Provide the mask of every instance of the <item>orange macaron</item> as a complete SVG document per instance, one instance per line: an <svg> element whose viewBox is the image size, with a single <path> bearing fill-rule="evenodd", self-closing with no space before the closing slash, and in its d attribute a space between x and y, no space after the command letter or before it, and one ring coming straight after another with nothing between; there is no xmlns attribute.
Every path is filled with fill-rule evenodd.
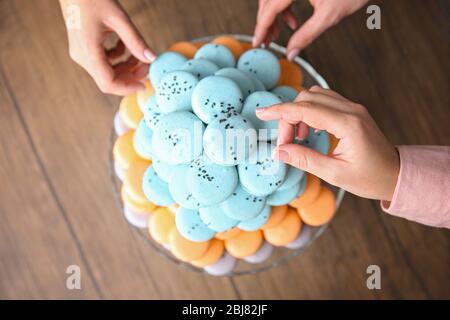
<svg viewBox="0 0 450 320"><path fill-rule="evenodd" d="M337 146L339 142L339 139L334 136L335 135L329 134L330 140L330 144L329 155L333 154L333 153Z"/></svg>
<svg viewBox="0 0 450 320"><path fill-rule="evenodd" d="M143 114L137 102L137 97L135 93L134 95L130 95L122 98L119 109L119 114L122 120L127 127L132 129L136 129L140 121L143 117Z"/></svg>
<svg viewBox="0 0 450 320"><path fill-rule="evenodd" d="M273 206L272 208L271 215L269 219L266 223L266 224L261 227L262 230L274 227L277 225L283 220L285 216L288 211L288 206L286 205L282 205L284 206Z"/></svg>
<svg viewBox="0 0 450 320"><path fill-rule="evenodd" d="M221 232L216 233L215 238L222 240L225 240L230 239L238 235L241 231L239 228L236 227L229 230Z"/></svg>
<svg viewBox="0 0 450 320"><path fill-rule="evenodd" d="M306 88L301 85L290 85L290 87L291 87L297 91L299 93L304 90L306 90L304 89Z"/></svg>
<svg viewBox="0 0 450 320"><path fill-rule="evenodd" d="M153 212L157 207L156 205L149 201L141 202L137 202L132 199L128 194L127 190L126 190L124 185L122 185L121 192L121 197L124 204L136 213L148 214L149 213Z"/></svg>
<svg viewBox="0 0 450 320"><path fill-rule="evenodd" d="M307 174L306 178L307 180L307 184L304 193L290 203L291 206L296 208L298 209L306 206L313 202L318 196L320 192L321 186L321 180L317 177L311 174Z"/></svg>
<svg viewBox="0 0 450 320"><path fill-rule="evenodd" d="M208 43L203 41L198 41L196 42L192 42L197 48L198 49L202 47L204 45Z"/></svg>
<svg viewBox="0 0 450 320"><path fill-rule="evenodd" d="M260 247L263 241L263 238L261 230L251 231L252 232L242 231L236 236L232 238L225 240L225 247L228 253L236 258L243 258L251 255L255 253Z"/></svg>
<svg viewBox="0 0 450 320"><path fill-rule="evenodd" d="M180 41L170 46L168 50L170 51L179 53L183 55L187 58L189 59L193 59L198 49L198 48L194 43L186 41Z"/></svg>
<svg viewBox="0 0 450 320"><path fill-rule="evenodd" d="M266 241L275 246L285 246L295 240L300 232L302 225L300 218L295 208L289 207L285 216L282 221L272 228L264 229L264 237Z"/></svg>
<svg viewBox="0 0 450 320"><path fill-rule="evenodd" d="M244 51L244 49L239 41L233 37L224 35L225 36L220 36L216 38L211 42L213 43L222 45L228 48L233 54L236 60L241 56Z"/></svg>
<svg viewBox="0 0 450 320"><path fill-rule="evenodd" d="M154 240L160 244L164 245L165 244L169 244L169 236L172 228L175 228L175 216L168 208L162 207L154 211L150 219L149 224L149 232L151 236Z"/></svg>
<svg viewBox="0 0 450 320"><path fill-rule="evenodd" d="M136 95L137 103L139 107L142 112L144 111L145 104L150 97L154 95L155 91L150 81L151 80L146 80L144 83L146 90L137 92Z"/></svg>
<svg viewBox="0 0 450 320"><path fill-rule="evenodd" d="M241 45L243 49L243 52L245 52L249 50L254 49L253 45L251 43L247 42L241 42Z"/></svg>
<svg viewBox="0 0 450 320"><path fill-rule="evenodd" d="M223 255L224 251L224 244L223 240L215 239L214 238L210 240L210 244L206 252L203 256L198 259L191 261L191 264L197 267L202 268L213 264L219 260Z"/></svg>
<svg viewBox="0 0 450 320"><path fill-rule="evenodd" d="M114 144L113 149L113 156L115 161L117 161L120 166L125 170L129 169L130 164L140 159L139 155L136 152L134 148L133 141L135 131L131 130L119 137L117 139Z"/></svg>
<svg viewBox="0 0 450 320"><path fill-rule="evenodd" d="M191 241L183 237L176 228L172 228L169 235L169 240L170 248L174 256L183 261L189 262L200 258L206 253L210 244L210 241L201 242L197 242Z"/></svg>
<svg viewBox="0 0 450 320"><path fill-rule="evenodd" d="M145 195L143 191L142 184L143 177L145 172L150 165L150 162L145 160L139 160L130 164L130 165L125 174L123 183L126 191L130 198L136 202L140 203L144 203L148 200Z"/></svg>
<svg viewBox="0 0 450 320"><path fill-rule="evenodd" d="M326 187L322 187L320 192L316 200L308 205L298 209L299 214L303 222L309 225L314 226L319 226L328 223L333 217L336 211L336 198L334 194L330 189Z"/></svg>
<svg viewBox="0 0 450 320"><path fill-rule="evenodd" d="M292 86L292 87L297 86L302 86L303 82L303 73L299 65L296 63L283 58L279 60L281 70L280 77L278 84L279 86L283 85Z"/></svg>

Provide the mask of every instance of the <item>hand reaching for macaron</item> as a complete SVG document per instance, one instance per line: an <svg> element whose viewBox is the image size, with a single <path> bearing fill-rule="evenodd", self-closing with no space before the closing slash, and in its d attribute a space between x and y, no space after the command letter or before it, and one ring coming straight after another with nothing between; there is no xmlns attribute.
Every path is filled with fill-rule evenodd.
<svg viewBox="0 0 450 320"><path fill-rule="evenodd" d="M262 43L268 43L273 40L277 39L280 33L280 27L279 23L282 19L295 33L291 37L287 46L287 56L289 60L294 59L299 53L303 49L316 39L326 30L339 22L345 17L355 12L368 2L368 0L309 0L310 4L314 7L314 14L302 25L300 25L292 10L292 3L296 0L259 0L259 7L257 15L257 22L254 33L253 46L258 46Z"/></svg>
<svg viewBox="0 0 450 320"><path fill-rule="evenodd" d="M116 0L60 0L61 6L66 23L68 34L70 57L91 75L102 92L118 95L128 95L145 89L145 85L139 81L148 74L149 64L157 57L149 48L127 15ZM116 47L110 50L104 50L103 43L111 33L116 33L120 39ZM126 48L132 54L127 60L115 64L114 61L125 53ZM76 8L75 12L79 14L79 23L74 25L69 24L75 17L71 16L71 8Z"/></svg>
<svg viewBox="0 0 450 320"><path fill-rule="evenodd" d="M400 167L399 156L395 147L388 141L364 107L347 99L333 91L314 86L309 90L305 90L300 93L294 102L281 104L266 108L260 108L256 110L257 117L263 120L279 120L279 131L278 146L274 151L275 158L311 173L330 183L362 197L381 200L391 201L396 185ZM294 138L296 127L301 122L320 130L325 130L340 140L331 155L324 155L310 148L295 143Z"/></svg>

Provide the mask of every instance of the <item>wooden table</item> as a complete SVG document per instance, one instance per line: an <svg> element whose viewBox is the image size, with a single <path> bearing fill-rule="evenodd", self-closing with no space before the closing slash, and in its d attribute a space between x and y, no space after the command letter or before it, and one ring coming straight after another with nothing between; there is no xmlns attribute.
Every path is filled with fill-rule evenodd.
<svg viewBox="0 0 450 320"><path fill-rule="evenodd" d="M382 213L377 202L366 200L347 194L337 216L326 233L309 249L286 265L260 274L235 278L215 278L180 269L156 253L128 227L114 201L108 167L108 141L113 116L120 99L101 94L88 76L68 58L65 32L58 5L55 0L2 0L0 6L0 298L136 299L195 299L199 298L250 299L358 298L371 299L407 298L450 298L450 231L423 226ZM371 31L366 28L366 14L364 9L327 33L301 54L328 80L332 88L355 101L365 104L388 137L396 144L450 144L449 92L450 64L449 4L445 1L396 0L379 2L382 12L382 30ZM252 33L258 1L237 0L219 1L130 0L122 2L133 20L154 49L161 52L175 41L219 33ZM79 264L82 272L82 290L66 290L66 267ZM382 273L382 290L368 290L366 268L372 264L380 265ZM295 4L299 16L304 19L312 12L305 0ZM284 30L280 43L286 43L290 31Z"/></svg>

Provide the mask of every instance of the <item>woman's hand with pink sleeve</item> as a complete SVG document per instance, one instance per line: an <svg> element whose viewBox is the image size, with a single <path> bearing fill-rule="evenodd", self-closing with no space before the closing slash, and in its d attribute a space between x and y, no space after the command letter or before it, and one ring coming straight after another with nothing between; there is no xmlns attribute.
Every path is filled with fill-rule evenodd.
<svg viewBox="0 0 450 320"><path fill-rule="evenodd" d="M279 21L283 20L295 32L290 39L287 48L287 57L291 60L295 58L299 53L303 49L316 39L326 30L339 22L345 17L355 12L368 2L368 0L309 0L310 4L314 7L314 14L305 22L301 26L292 11L292 4L295 0L259 0L259 7L257 15L257 22L255 28L253 46L259 46L262 42L267 43L278 38L280 31Z"/></svg>
<svg viewBox="0 0 450 320"><path fill-rule="evenodd" d="M150 50L132 22L116 0L59 0L66 22L69 44L69 52L72 59L87 71L94 80L102 92L119 95L128 95L140 90L144 90L145 86L140 81L148 72L149 64L155 59L155 54ZM110 33L116 33L120 40L115 49L105 50L103 44ZM114 61L125 53L125 48L132 54L126 61L115 64ZM79 22L75 25L70 24L74 12L79 14Z"/></svg>
<svg viewBox="0 0 450 320"><path fill-rule="evenodd" d="M257 116L263 120L279 120L279 132L278 145L274 153L275 158L311 173L330 183L362 197L387 201L391 201L396 185L400 166L398 152L382 133L366 109L362 105L352 102L333 91L316 86L300 93L295 102L276 105L271 107L257 109ZM339 143L331 155L323 155L310 148L294 143L294 136L301 121L314 128L327 131L339 139Z"/></svg>

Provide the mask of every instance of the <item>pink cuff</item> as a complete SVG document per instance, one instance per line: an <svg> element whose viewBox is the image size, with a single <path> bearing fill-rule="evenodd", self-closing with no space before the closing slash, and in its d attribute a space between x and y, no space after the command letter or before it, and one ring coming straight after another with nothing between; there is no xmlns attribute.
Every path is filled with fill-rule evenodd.
<svg viewBox="0 0 450 320"><path fill-rule="evenodd" d="M400 157L400 171L392 201L382 201L381 206L384 211L390 214L430 226L450 228L450 147L426 146L397 146Z"/></svg>

